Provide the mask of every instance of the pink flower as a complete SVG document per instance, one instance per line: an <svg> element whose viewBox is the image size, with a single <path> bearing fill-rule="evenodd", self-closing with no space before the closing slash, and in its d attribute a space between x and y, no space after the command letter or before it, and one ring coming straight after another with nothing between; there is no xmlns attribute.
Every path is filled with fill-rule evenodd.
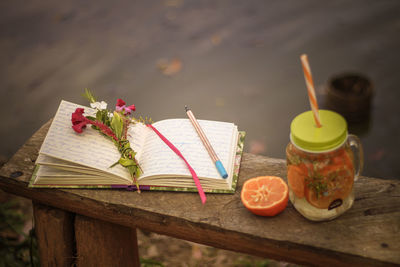
<svg viewBox="0 0 400 267"><path fill-rule="evenodd" d="M126 105L125 101L124 101L121 99L117 99L117 104L116 105L117 107L121 107Z"/></svg>
<svg viewBox="0 0 400 267"><path fill-rule="evenodd" d="M128 115L132 113L131 112L135 111L135 105L126 106L126 103L121 99L117 99L116 110L118 112L123 112L124 115Z"/></svg>
<svg viewBox="0 0 400 267"><path fill-rule="evenodd" d="M84 128L85 128L88 123L90 123L88 119L87 118L83 116L84 110L83 108L77 108L74 113L72 113L71 117L71 121L73 125L72 127L76 133L82 133L83 129Z"/></svg>

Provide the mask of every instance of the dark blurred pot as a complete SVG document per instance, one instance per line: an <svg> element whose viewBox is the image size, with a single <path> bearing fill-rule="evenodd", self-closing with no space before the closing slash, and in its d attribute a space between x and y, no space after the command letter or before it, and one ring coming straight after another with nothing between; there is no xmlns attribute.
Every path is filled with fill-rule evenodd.
<svg viewBox="0 0 400 267"><path fill-rule="evenodd" d="M327 91L327 97L326 102L327 108L335 111L344 116L348 122L361 122L369 119L373 94L373 86L369 79L364 76L357 74L348 73L346 74L342 74L334 77L329 81Z"/></svg>

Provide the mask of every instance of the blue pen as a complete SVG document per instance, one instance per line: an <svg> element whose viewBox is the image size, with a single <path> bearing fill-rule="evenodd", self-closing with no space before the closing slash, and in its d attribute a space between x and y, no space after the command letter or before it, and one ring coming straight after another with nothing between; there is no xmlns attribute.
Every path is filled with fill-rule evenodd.
<svg viewBox="0 0 400 267"><path fill-rule="evenodd" d="M229 176L228 175L225 169L211 145L206 136L204 132L200 126L191 110L186 106L185 107L186 113L199 136L215 165L218 171L223 178L227 178Z"/></svg>

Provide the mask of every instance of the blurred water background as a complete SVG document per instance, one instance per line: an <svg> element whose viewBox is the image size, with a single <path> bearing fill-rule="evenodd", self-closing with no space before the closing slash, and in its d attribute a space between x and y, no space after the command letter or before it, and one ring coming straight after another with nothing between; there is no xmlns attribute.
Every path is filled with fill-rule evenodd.
<svg viewBox="0 0 400 267"><path fill-rule="evenodd" d="M365 166L364 175L383 178L400 179L399 149L400 123L399 57L400 37L400 0L369 1L297 1L293 0L273 1L211 1L179 0L141 1L116 0L80 1L26 1L0 1L0 112L2 119L0 130L0 156L6 161L37 129L54 115L61 99L82 104L88 104L82 96L84 88L90 88L98 98L106 101L112 109L118 97L137 107L136 115L150 116L156 121L169 118L185 117L184 105L189 105L198 118L233 122L247 132L245 151L277 158L285 158L285 148L289 140L290 121L298 114L309 109L307 94L299 57L303 53L308 53L319 103L324 106L327 82L333 75L350 71L360 73L370 78L375 89L370 118L364 123L350 126L351 131L360 136L365 149Z"/></svg>

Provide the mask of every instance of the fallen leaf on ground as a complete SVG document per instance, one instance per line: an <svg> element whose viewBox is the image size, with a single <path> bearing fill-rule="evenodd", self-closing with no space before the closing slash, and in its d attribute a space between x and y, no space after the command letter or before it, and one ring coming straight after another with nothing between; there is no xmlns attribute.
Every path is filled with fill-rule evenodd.
<svg viewBox="0 0 400 267"><path fill-rule="evenodd" d="M369 160L373 161L377 161L381 160L384 156L385 154L385 150L381 148L379 149L376 150L376 151L372 153L368 156Z"/></svg>
<svg viewBox="0 0 400 267"><path fill-rule="evenodd" d="M182 5L184 1L182 0L166 0L165 2L165 6L170 7L178 7Z"/></svg>
<svg viewBox="0 0 400 267"><path fill-rule="evenodd" d="M157 66L162 73L167 76L171 76L176 74L180 72L182 68L182 64L181 60L177 59L173 59L170 61L169 61L165 59L162 59L158 61Z"/></svg>
<svg viewBox="0 0 400 267"><path fill-rule="evenodd" d="M221 42L221 36L219 34L215 34L211 37L211 41L214 46L216 46L220 44Z"/></svg>
<svg viewBox="0 0 400 267"><path fill-rule="evenodd" d="M250 147L249 152L253 154L261 154L265 153L266 149L266 146L264 142L262 141L256 140L252 140L250 143Z"/></svg>

